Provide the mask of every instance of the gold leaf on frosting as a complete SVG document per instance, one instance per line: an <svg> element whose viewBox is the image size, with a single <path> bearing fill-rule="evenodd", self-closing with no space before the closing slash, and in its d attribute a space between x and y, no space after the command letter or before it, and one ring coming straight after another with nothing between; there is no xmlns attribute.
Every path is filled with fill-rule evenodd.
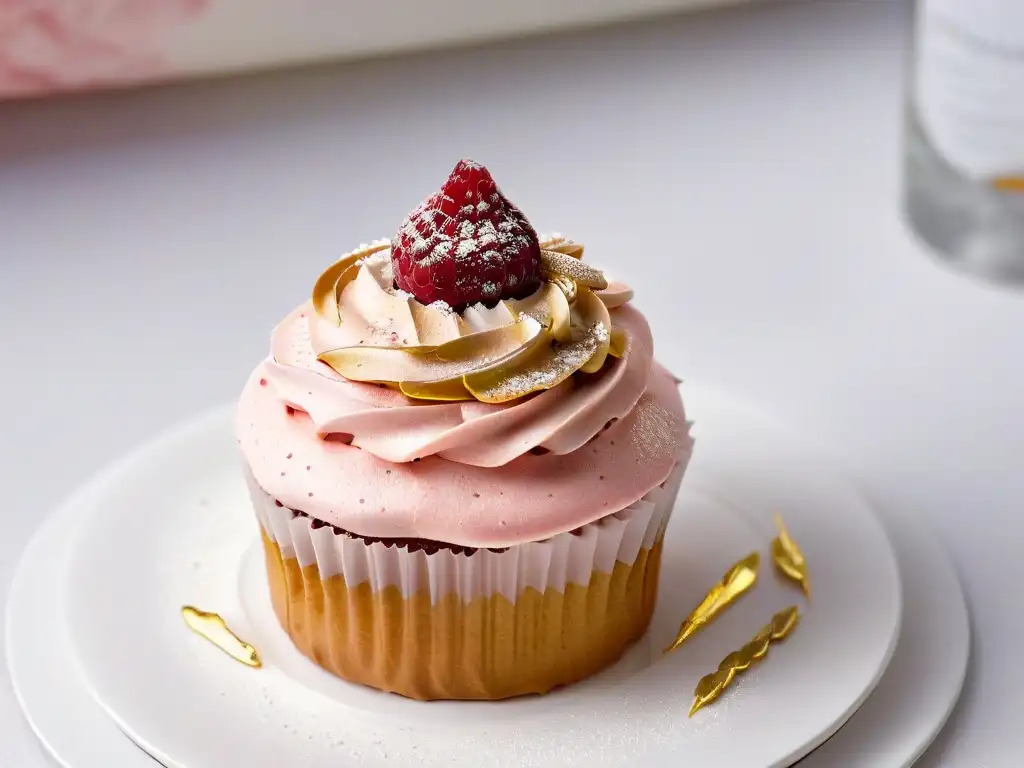
<svg viewBox="0 0 1024 768"><path fill-rule="evenodd" d="M775 522L779 532L771 544L771 551L774 564L778 572L798 586L804 593L809 601L811 597L811 587L806 560L803 553L796 542L791 537L780 515L775 514Z"/></svg>
<svg viewBox="0 0 1024 768"><path fill-rule="evenodd" d="M320 354L319 358L347 379L368 382L421 382L442 383L461 376L471 371L501 362L528 346L529 342L544 331L543 327L527 315L519 322L459 338L435 348L418 348L415 352L404 349L361 346L330 350Z"/></svg>
<svg viewBox="0 0 1024 768"><path fill-rule="evenodd" d="M571 340L571 309L564 293L554 284L548 283L528 297L521 300L510 300L505 302L512 312L513 316L524 314L534 318L538 322L550 328L552 334L557 341L564 342Z"/></svg>
<svg viewBox="0 0 1024 768"><path fill-rule="evenodd" d="M339 284L343 276L350 280L354 278L358 271L358 263L364 258L389 247L389 243L385 241L378 241L371 244L365 245L345 255L321 274L314 286L312 297L312 301L314 309L318 315L336 324L339 322L338 301L340 294Z"/></svg>
<svg viewBox="0 0 1024 768"><path fill-rule="evenodd" d="M542 250L540 260L541 270L550 275L558 275L574 280L577 284L594 289L604 289L608 287L608 283L603 273L599 270L587 264L581 260L554 250Z"/></svg>
<svg viewBox="0 0 1024 768"><path fill-rule="evenodd" d="M624 329L620 327L614 327L611 333L608 354L616 358L622 358L625 353L628 344L629 336L628 332Z"/></svg>
<svg viewBox="0 0 1024 768"><path fill-rule="evenodd" d="M798 624L800 616L798 606L791 606L776 614L772 618L752 639L738 650L727 655L720 663L715 671L701 678L695 687L693 703L689 715L691 717L702 708L716 700L732 683L736 676L764 658L768 653L771 645L782 641L790 635Z"/></svg>
<svg viewBox="0 0 1024 768"><path fill-rule="evenodd" d="M394 289L387 241L377 241L348 254L323 272L314 289L313 302L316 313L334 326L312 324L310 333L320 360L349 380L385 384L419 400L455 401L475 398L483 402L503 403L560 385L576 372L591 374L601 371L609 355L621 358L627 351L629 334L615 327L609 309L626 302L632 294L624 285L609 285L601 271L582 263L583 246L556 234L541 242L544 284L528 298L501 301L493 307L476 304L458 313L440 302L426 306L407 293Z"/></svg>
<svg viewBox="0 0 1024 768"><path fill-rule="evenodd" d="M521 334L522 344L507 354L500 354L500 350L495 350L491 354L471 355L468 359L474 361L471 370L460 373L459 383L467 394L467 399L477 398L470 383L498 371L519 370L528 365L540 351L550 346L553 340L550 329L538 323L531 317L524 315L520 321L506 328L516 327L527 329ZM450 399L455 390L454 382L435 382L424 382L422 387L403 387L403 391L410 395L415 391L422 392L421 397L429 395L433 391L448 395L446 399ZM446 354L451 354L450 348Z"/></svg>
<svg viewBox="0 0 1024 768"><path fill-rule="evenodd" d="M578 295L576 305L578 313L578 322L585 334L587 329L598 327L609 329L599 340L593 355L579 369L585 373L595 373L601 369L605 363L610 345L612 323L608 309L593 292L583 287Z"/></svg>
<svg viewBox="0 0 1024 768"><path fill-rule="evenodd" d="M500 301L491 308L478 303L467 307L462 311L461 315L469 333L515 322L519 314L510 308L507 301ZM541 319L537 318L540 323L545 324Z"/></svg>
<svg viewBox="0 0 1024 768"><path fill-rule="evenodd" d="M549 283L560 289L569 304L573 304L576 301L578 290L576 282L570 278L560 275L553 275L549 276Z"/></svg>
<svg viewBox="0 0 1024 768"><path fill-rule="evenodd" d="M460 317L454 313L443 313L430 306L424 306L413 298L407 298L406 305L417 337L422 345L439 345L460 335L461 330Z"/></svg>
<svg viewBox="0 0 1024 768"><path fill-rule="evenodd" d="M549 234L545 233L540 235L539 236L539 247L542 249L549 249L559 244L568 242L566 238L559 233L553 233Z"/></svg>
<svg viewBox="0 0 1024 768"><path fill-rule="evenodd" d="M469 360L475 368L482 368L495 363L520 350L541 333L545 326L530 316L523 316L518 321L491 329L474 333L454 339L439 346L434 351L434 355L439 362L462 363Z"/></svg>
<svg viewBox="0 0 1024 768"><path fill-rule="evenodd" d="M599 324L588 329L580 339L564 344L553 344L545 347L525 365L505 365L465 376L466 387L475 398L485 403L503 403L518 399L538 391L549 389L557 386L582 367L595 353L600 345L607 342L609 335L608 328Z"/></svg>
<svg viewBox="0 0 1024 768"><path fill-rule="evenodd" d="M398 389L408 397L416 399L443 402L450 402L472 400L472 396L465 387L462 376L439 381L421 382L401 382Z"/></svg>
<svg viewBox="0 0 1024 768"><path fill-rule="evenodd" d="M583 244L574 242L560 235L556 234L542 239L539 244L541 251L546 250L555 251L580 260L583 256L584 248Z"/></svg>
<svg viewBox="0 0 1024 768"><path fill-rule="evenodd" d="M418 353L399 348L359 346L324 351L318 355L318 359L327 364L344 377L354 381L372 382L379 383L400 381L408 371L418 372L422 376L432 360L428 357L429 353ZM424 378L435 378L431 376Z"/></svg>
<svg viewBox="0 0 1024 768"><path fill-rule="evenodd" d="M566 242L549 249L550 250L562 253L576 259L583 259L584 246L580 243Z"/></svg>

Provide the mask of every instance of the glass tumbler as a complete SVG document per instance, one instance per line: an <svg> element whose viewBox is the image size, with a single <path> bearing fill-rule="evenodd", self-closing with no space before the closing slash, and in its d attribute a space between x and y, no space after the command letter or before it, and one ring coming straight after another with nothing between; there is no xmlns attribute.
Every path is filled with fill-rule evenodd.
<svg viewBox="0 0 1024 768"><path fill-rule="evenodd" d="M1000 282L1024 283L1024 0L917 0L908 94L905 143L904 212L911 227L939 258L958 267Z"/></svg>

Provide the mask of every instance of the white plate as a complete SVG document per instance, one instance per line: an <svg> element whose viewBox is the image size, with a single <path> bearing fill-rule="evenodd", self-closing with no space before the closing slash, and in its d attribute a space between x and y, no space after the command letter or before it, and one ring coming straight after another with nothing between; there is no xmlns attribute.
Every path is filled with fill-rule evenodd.
<svg viewBox="0 0 1024 768"><path fill-rule="evenodd" d="M956 575L930 536L902 521L888 520L903 572L906 610L900 644L884 678L871 697L840 732L801 763L801 768L884 768L910 765L936 735L958 696L967 662L968 640L966 612ZM8 665L15 691L28 719L47 751L61 765L70 768L149 768L155 763L126 739L90 697L68 657L55 598L63 571L53 565L66 557L76 525L87 519L93 505L89 500L106 481L98 477L60 508L41 529L27 549L11 586L7 626ZM105 478L120 476L133 460L128 458L104 473Z"/></svg>
<svg viewBox="0 0 1024 768"><path fill-rule="evenodd" d="M239 570L257 534L239 470L230 408L182 429L136 455L80 527L69 562L63 597L71 642L84 676L101 704L130 736L167 765L200 768L237 764L255 768L300 762L305 766L366 765L381 760L475 766L523 764L656 765L687 759L697 763L781 767L806 753L838 729L875 685L895 648L901 607L898 573L886 535L860 496L775 425L717 396L686 387L697 429L698 447L666 539L661 598L650 633L617 667L591 681L545 696L500 703L419 703L345 684L310 665L293 650L270 618L263 590L239 588ZM694 683L727 652L751 637L773 612L800 598L766 571L761 587L676 655L659 656L681 618L731 561L769 542L772 511L782 510L814 565L816 600L797 633L761 666L747 674L722 702L689 721L686 716ZM265 668L256 672L237 664L184 629L178 611L183 602L218 611L265 655Z"/></svg>
<svg viewBox="0 0 1024 768"><path fill-rule="evenodd" d="M157 765L152 758L123 735L98 704L74 667L58 603L58 596L65 563L71 550L73 532L81 516L93 508L95 498L116 474L111 467L80 489L48 518L35 534L24 552L10 589L6 613L6 644L7 664L15 695L30 726L50 758L64 768L153 768Z"/></svg>
<svg viewBox="0 0 1024 768"><path fill-rule="evenodd" d="M913 764L941 729L959 694L968 662L969 636L967 613L958 579L948 560L931 535L906 521L890 517L886 521L903 575L904 612L899 644L884 676L868 700L836 735L802 761L799 768L904 768ZM71 663L56 604L60 571L49 564L67 556L71 539L69 532L90 507L89 498L100 481L91 482L51 516L28 547L11 589L8 611L8 663L15 690L27 718L48 754L63 768L153 768L157 764L124 736L91 696Z"/></svg>
<svg viewBox="0 0 1024 768"><path fill-rule="evenodd" d="M897 554L903 587L904 609L900 638L890 666L869 699L837 734L801 762L799 768L908 768L920 757L942 729L960 695L967 669L970 647L970 630L966 603L956 572L934 537L917 522L892 513L884 519Z"/></svg>

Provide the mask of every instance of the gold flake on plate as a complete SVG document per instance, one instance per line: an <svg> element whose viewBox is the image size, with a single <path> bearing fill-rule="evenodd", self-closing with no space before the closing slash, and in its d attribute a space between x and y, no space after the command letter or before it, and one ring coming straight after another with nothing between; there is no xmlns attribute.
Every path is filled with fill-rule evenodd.
<svg viewBox="0 0 1024 768"><path fill-rule="evenodd" d="M677 649L692 636L717 618L723 611L755 585L760 563L760 555L755 550L730 567L721 580L709 590L702 601L683 622L673 643L666 648L664 653L669 653Z"/></svg>
<svg viewBox="0 0 1024 768"><path fill-rule="evenodd" d="M260 668L262 663L258 653L253 646L240 639L227 625L223 618L219 614L204 611L188 605L181 607L181 614L187 626L195 633L206 640L237 661L249 667Z"/></svg>
<svg viewBox="0 0 1024 768"><path fill-rule="evenodd" d="M726 656L715 671L701 678L694 689L694 700L689 713L690 718L699 710L715 701L732 683L736 676L764 658L768 653L771 645L782 641L788 637L799 623L800 615L798 606L790 606L772 617L771 621L766 625L747 643L739 649Z"/></svg>
<svg viewBox="0 0 1024 768"><path fill-rule="evenodd" d="M774 519L779 532L777 536L771 541L771 554L776 569L782 576L796 584L803 592L809 601L811 597L811 587L806 560L805 556L794 539L790 535L780 515L776 514Z"/></svg>

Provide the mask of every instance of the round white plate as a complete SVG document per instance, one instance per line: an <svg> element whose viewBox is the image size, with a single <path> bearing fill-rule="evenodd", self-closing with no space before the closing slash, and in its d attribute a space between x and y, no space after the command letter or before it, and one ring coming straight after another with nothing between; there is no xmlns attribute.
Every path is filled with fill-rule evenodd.
<svg viewBox="0 0 1024 768"><path fill-rule="evenodd" d="M955 572L932 536L914 524L889 516L885 519L903 576L904 611L899 643L885 675L870 697L839 732L802 761L799 768L905 768L915 763L942 727L959 694L968 662L969 634L966 608ZM158 764L132 744L97 704L71 662L56 603L61 571L51 566L70 552L70 532L89 508L99 480L82 489L48 519L27 548L11 588L8 610L8 665L16 693L31 726L49 755L63 768L153 768Z"/></svg>
<svg viewBox="0 0 1024 768"><path fill-rule="evenodd" d="M897 554L903 586L904 610L899 642L888 669L872 695L837 734L800 762L799 768L908 768L922 755L941 730L958 700L967 670L970 648L970 632L968 614L962 588L953 566L929 531L897 514L886 515L885 523Z"/></svg>
<svg viewBox="0 0 1024 768"><path fill-rule="evenodd" d="M936 735L957 698L966 668L968 649L967 619L959 584L948 561L928 534L893 519L889 525L906 579L904 585L907 606L900 645L880 686L849 723L801 764L801 768L879 768L910 765ZM105 482L99 478L80 491L45 524L28 547L11 586L7 626L8 664L16 693L28 719L46 749L60 765L70 768L148 768L155 763L131 744L92 699L69 659L55 599L63 571L54 565L66 558L76 526L87 521L95 504L89 500ZM129 457L104 474L117 478L134 460Z"/></svg>
<svg viewBox="0 0 1024 768"><path fill-rule="evenodd" d="M831 735L870 693L889 661L899 629L900 590L898 573L886 535L861 497L776 426L712 394L687 387L699 443L665 545L661 598L650 632L615 669L551 695L498 703L420 703L342 683L308 663L293 650L270 617L265 591L238 575L257 532L239 469L230 408L191 425L137 453L79 528L68 565L63 597L69 636L82 671L99 702L131 737L168 766L200 768L237 764L255 767L300 762L305 766L366 765L382 760L471 766L526 764L651 765L690 760L694 763L787 766ZM772 533L771 514L782 511L814 567L815 601L795 635L743 678L721 702L691 720L686 717L695 681L750 637L778 610L801 599L796 591L774 579L767 566L759 588L675 655L660 656L681 619L729 564L753 549L765 550ZM264 655L265 667L257 671L241 666L183 628L178 609L185 602L219 612Z"/></svg>
<svg viewBox="0 0 1024 768"><path fill-rule="evenodd" d="M108 485L114 472L108 468L80 489L50 516L34 535L24 552L11 585L6 612L6 643L7 665L15 695L30 726L46 752L61 768L153 768L157 765L148 754L125 737L97 703L74 666L58 603L63 567L71 551L73 531L82 515L92 509L98 492Z"/></svg>

